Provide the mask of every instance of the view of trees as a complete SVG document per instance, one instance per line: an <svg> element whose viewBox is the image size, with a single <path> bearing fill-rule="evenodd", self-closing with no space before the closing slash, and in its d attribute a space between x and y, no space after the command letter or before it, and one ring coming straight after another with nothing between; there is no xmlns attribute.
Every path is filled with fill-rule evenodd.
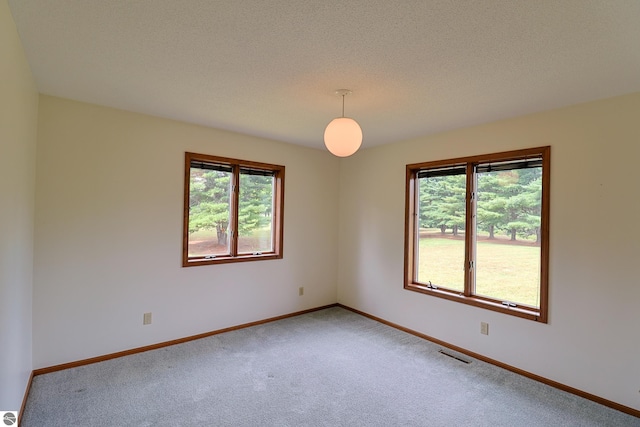
<svg viewBox="0 0 640 427"><path fill-rule="evenodd" d="M189 234L202 230L210 230L215 229L217 233L218 244L226 246L228 242L228 227L230 220L230 204L231 172L219 170L208 170L191 167L189 201Z"/></svg>
<svg viewBox="0 0 640 427"><path fill-rule="evenodd" d="M250 234L254 229L263 227L271 223L271 218L273 198L273 177L270 175L266 176L241 173L240 178L239 211L239 231L240 235Z"/></svg>
<svg viewBox="0 0 640 427"><path fill-rule="evenodd" d="M189 234L205 230L216 230L218 245L227 247L230 219L232 171L223 167L218 170L203 169L191 167L190 183L189 222ZM239 191L238 226L238 236L249 236L257 229L270 227L272 219L273 187L273 178L272 174L241 169Z"/></svg>
<svg viewBox="0 0 640 427"><path fill-rule="evenodd" d="M540 240L542 173L542 167L530 167L532 168L512 169L503 171L481 172L477 173L477 203L476 214L477 228L488 233L489 239L494 239L497 233L503 232L514 242L518 237L525 238L536 237L536 243ZM444 176L432 176L419 179L419 219L421 228L438 228L443 235L449 230L455 236L465 228L465 174Z"/></svg>
<svg viewBox="0 0 640 427"><path fill-rule="evenodd" d="M447 229L451 229L454 236L457 236L459 230L464 230L465 226L465 213L466 209L465 198L465 193L466 179L465 175L453 175L449 176L436 176L419 179L420 201L419 207L420 221L421 228L439 228L442 234L445 234Z"/></svg>

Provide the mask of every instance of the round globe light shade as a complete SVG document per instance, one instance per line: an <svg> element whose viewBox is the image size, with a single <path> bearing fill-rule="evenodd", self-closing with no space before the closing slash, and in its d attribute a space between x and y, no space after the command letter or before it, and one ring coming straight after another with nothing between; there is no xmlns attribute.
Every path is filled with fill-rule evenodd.
<svg viewBox="0 0 640 427"><path fill-rule="evenodd" d="M326 148L334 155L340 157L346 157L355 153L361 145L363 136L361 128L355 120L347 117L340 117L332 120L327 126L324 133L324 140Z"/></svg>

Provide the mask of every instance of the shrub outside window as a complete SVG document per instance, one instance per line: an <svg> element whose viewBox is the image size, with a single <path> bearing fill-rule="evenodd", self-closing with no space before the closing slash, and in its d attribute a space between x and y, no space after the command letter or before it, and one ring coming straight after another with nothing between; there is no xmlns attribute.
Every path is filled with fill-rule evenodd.
<svg viewBox="0 0 640 427"><path fill-rule="evenodd" d="M186 152L185 157L185 182L182 265L187 266L282 258L284 187L284 166L192 153Z"/></svg>
<svg viewBox="0 0 640 427"><path fill-rule="evenodd" d="M405 288L411 290L494 310L546 323L548 308L548 262L549 178L550 146L470 157L406 165Z"/></svg>

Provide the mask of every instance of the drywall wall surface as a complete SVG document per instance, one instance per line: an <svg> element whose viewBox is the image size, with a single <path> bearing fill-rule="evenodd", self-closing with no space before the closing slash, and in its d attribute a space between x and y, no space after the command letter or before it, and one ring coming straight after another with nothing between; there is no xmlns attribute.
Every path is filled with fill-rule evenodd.
<svg viewBox="0 0 640 427"><path fill-rule="evenodd" d="M341 163L339 302L510 365L636 409L640 409L640 366L637 361L640 350L640 288L636 267L640 253L640 195L637 163L640 156L640 93L576 106L411 140L360 152ZM477 308L403 289L405 190L406 164L551 145L549 324L543 324ZM480 334L480 322L490 323L489 336Z"/></svg>
<svg viewBox="0 0 640 427"><path fill-rule="evenodd" d="M337 302L337 202L339 161L326 152L47 96L41 97L39 119L35 270L34 285L34 368L39 368L171 340ZM181 268L184 159L185 151L285 165L284 259ZM152 312L152 324L143 326L143 313ZM297 290L303 286L303 297Z"/></svg>
<svg viewBox="0 0 640 427"><path fill-rule="evenodd" d="M38 104L38 94L6 1L0 0L0 245L0 340L2 347L0 354L0 410L19 410L32 368L32 310L34 198L35 192L35 158Z"/></svg>

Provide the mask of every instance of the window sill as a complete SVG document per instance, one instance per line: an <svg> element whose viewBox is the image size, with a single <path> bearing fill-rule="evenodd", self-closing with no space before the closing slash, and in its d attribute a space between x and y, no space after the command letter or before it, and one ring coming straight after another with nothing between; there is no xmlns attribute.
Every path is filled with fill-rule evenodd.
<svg viewBox="0 0 640 427"><path fill-rule="evenodd" d="M256 261L279 259L283 259L282 255L271 253L266 254L254 255L253 254L241 255L235 257L225 256L221 256L213 258L191 258L183 261L182 266L185 267L220 264L241 262Z"/></svg>
<svg viewBox="0 0 640 427"><path fill-rule="evenodd" d="M462 294L447 290L429 288L423 285L415 283L409 283L404 286L405 289L454 301L469 305L518 317L543 323L547 323L547 321L541 314L539 310L521 306L513 307L508 307L497 301L475 296L466 296Z"/></svg>

